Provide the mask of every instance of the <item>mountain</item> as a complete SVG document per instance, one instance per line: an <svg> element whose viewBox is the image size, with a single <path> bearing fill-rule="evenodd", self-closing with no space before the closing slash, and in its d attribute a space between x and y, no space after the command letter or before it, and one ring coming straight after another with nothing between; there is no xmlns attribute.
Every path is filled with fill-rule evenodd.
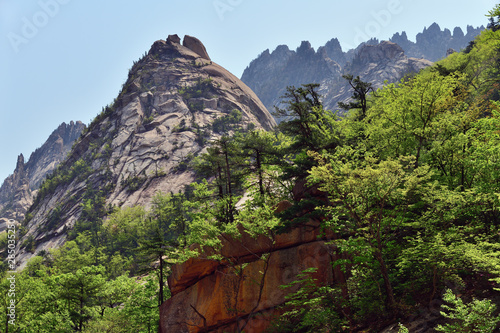
<svg viewBox="0 0 500 333"><path fill-rule="evenodd" d="M66 241L71 230L92 229L92 225L117 207L138 205L149 206L156 192L177 192L195 180L195 174L187 167L190 160L205 150L209 141L231 132L233 128L260 128L268 130L275 126L275 121L255 94L239 79L222 67L212 62L203 44L195 37L185 36L181 46L178 35L171 35L165 40L156 41L146 55L134 64L118 97L97 116L74 145L67 158L42 185L23 225L26 231L22 236L20 249L17 259L23 264L32 256L40 251L59 246Z"/></svg>
<svg viewBox="0 0 500 333"><path fill-rule="evenodd" d="M22 153L18 157L16 167L12 175L7 177L0 188L0 230L4 230L6 220L11 219L21 221L29 207L33 203L33 199L37 192L38 188L45 177L55 169L59 163L65 159L73 144L86 126L80 121L72 122L69 124L63 123L53 132L42 146L33 152L26 163Z"/></svg>
<svg viewBox="0 0 500 333"><path fill-rule="evenodd" d="M412 73L417 73L422 69L432 65L432 62L424 59L419 59L408 57L400 46L394 43L388 41L384 41L376 45L365 44L361 45L352 62L347 62L342 72L346 74L351 73L356 76L360 76L363 81L371 83L374 89L381 88L385 82L397 82L406 75ZM320 81L321 85L319 90L323 98L323 102L326 107L333 110L338 109L337 103L347 101L351 98L352 90L347 81L341 77L335 77Z"/></svg>
<svg viewBox="0 0 500 333"><path fill-rule="evenodd" d="M454 28L453 33L448 29L441 30L440 26L436 22L416 35L416 42L413 42L408 39L406 32L397 33L389 40L401 46L409 57L422 58L435 62L446 56L448 50L451 49L459 51L465 48L484 28L483 26L475 28L469 25L465 34L459 26Z"/></svg>
<svg viewBox="0 0 500 333"><path fill-rule="evenodd" d="M460 28L455 28L453 34L446 28L443 32L436 23L417 35L417 42L409 41L405 32L396 34L387 42L380 42L376 39L372 39L360 45L355 49L344 52L337 38L332 39L315 51L309 42L305 41L294 51L285 45L280 45L272 52L266 50L250 63L243 73L241 79L255 92L270 111L274 111L274 106L279 106L282 96L285 92L287 86L297 86L308 83L321 83L320 91L324 98L323 103L327 109L338 110L337 102L347 102L350 97L350 87L342 75L351 74L355 77L359 75L362 80L372 83L377 88L382 86L385 80L389 82L396 82L408 73L415 72L446 56L449 49L459 50L465 48L484 27L476 28L469 27L465 35Z"/></svg>

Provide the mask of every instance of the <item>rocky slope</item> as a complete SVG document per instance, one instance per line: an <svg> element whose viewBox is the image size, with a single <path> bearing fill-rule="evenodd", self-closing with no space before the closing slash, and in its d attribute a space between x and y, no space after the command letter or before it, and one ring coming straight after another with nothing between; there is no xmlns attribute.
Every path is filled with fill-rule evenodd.
<svg viewBox="0 0 500 333"><path fill-rule="evenodd" d="M67 159L61 166L41 187L24 225L26 231L20 242L17 261L24 265L34 253L61 245L66 241L69 231L76 225L95 222L114 206L148 205L157 191L176 192L194 180L195 175L187 167L188 162L205 148L210 140L219 137L226 127L220 124L270 129L275 125L275 121L255 94L236 77L220 66L211 61L202 43L194 37L185 36L182 46L178 35L171 35L168 39L155 42L148 53L132 67L126 83L117 99L98 116L75 144Z"/></svg>
<svg viewBox="0 0 500 333"><path fill-rule="evenodd" d="M63 123L52 133L43 145L32 153L28 161L25 163L24 155L20 154L13 174L6 178L0 188L0 231L4 229L6 220L11 219L19 221L23 219L26 212L33 202L33 198L36 194L38 188L45 177L55 169L59 163L65 159L73 144L85 127L82 122L78 121L69 124Z"/></svg>
<svg viewBox="0 0 500 333"><path fill-rule="evenodd" d="M281 101L280 97L285 93L287 86L297 86L308 83L321 83L321 93L325 96L324 103L327 109L338 110L337 102L346 102L350 96L348 83L342 78L343 74L359 75L363 80L373 83L375 87L380 87L386 79L390 82L397 81L407 74L418 70L447 55L447 50L451 48L458 50L466 47L480 32L484 27L476 28L469 27L465 35L460 28L455 28L453 35L448 29L442 31L436 23L417 35L417 42L410 42L405 33L394 35L389 42L380 42L374 38L358 46L355 50L343 51L338 40L334 38L316 51L312 48L309 42L303 42L295 51L291 50L285 45L280 45L272 52L266 50L253 60L245 70L241 78L259 97L271 113Z"/></svg>

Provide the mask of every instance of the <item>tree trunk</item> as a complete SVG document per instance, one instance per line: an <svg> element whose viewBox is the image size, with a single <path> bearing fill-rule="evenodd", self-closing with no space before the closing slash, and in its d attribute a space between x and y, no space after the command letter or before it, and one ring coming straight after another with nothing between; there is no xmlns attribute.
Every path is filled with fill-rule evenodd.
<svg viewBox="0 0 500 333"><path fill-rule="evenodd" d="M159 299L159 307L161 306L164 300L163 285L163 258L162 252L159 257Z"/></svg>
<svg viewBox="0 0 500 333"><path fill-rule="evenodd" d="M256 154L256 161L258 173L259 180L259 190L261 195L264 195L263 176L262 167L261 156L260 152L257 151Z"/></svg>
<svg viewBox="0 0 500 333"><path fill-rule="evenodd" d="M384 283L384 287L387 295L386 304L387 307L390 312L395 315L397 312L396 304L392 287L389 277L388 270L384 260L383 259L381 251L378 249L376 249L375 254L375 259L379 262L382 276Z"/></svg>

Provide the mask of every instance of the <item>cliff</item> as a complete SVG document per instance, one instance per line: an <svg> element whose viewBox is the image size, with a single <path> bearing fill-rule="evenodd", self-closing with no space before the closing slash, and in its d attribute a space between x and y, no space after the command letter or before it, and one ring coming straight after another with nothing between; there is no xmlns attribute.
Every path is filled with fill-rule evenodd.
<svg viewBox="0 0 500 333"><path fill-rule="evenodd" d="M332 262L339 258L334 247L325 242L335 235L331 234L320 236L319 224L311 221L285 234L270 236L259 235L255 240L242 230L242 239L235 239L226 235L221 235L222 245L220 253L225 259L218 261L208 259L207 254L172 267L168 282L172 297L162 304L160 311L160 332L264 332L282 311L286 300L285 296L297 290L298 285L292 288L283 288L279 287L296 280L298 274L306 269L317 268L312 277L318 285L328 285L346 280L340 268L333 269Z"/></svg>
<svg viewBox="0 0 500 333"><path fill-rule="evenodd" d="M424 59L419 59L408 57L400 46L387 40L380 43L373 45L368 44L362 45L351 63L347 63L343 70L344 73L355 73L354 76L359 76L363 81L371 83L375 90L382 87L386 82L390 83L398 81L406 75L412 73L417 73L422 69L432 65L432 62ZM352 95L352 89L344 78L340 81L336 78L331 78L322 82L320 89L320 93L323 98L323 103L329 108L333 110L338 109L337 103L349 101Z"/></svg>

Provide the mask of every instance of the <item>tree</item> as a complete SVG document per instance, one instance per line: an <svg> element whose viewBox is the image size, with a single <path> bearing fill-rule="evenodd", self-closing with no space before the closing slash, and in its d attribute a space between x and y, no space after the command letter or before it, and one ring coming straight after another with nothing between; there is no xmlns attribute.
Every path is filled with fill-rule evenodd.
<svg viewBox="0 0 500 333"><path fill-rule="evenodd" d="M378 265L379 273L383 281L386 297L386 306L388 311L393 314L397 314L398 310L389 272L390 268L386 261L385 257L392 235L398 228L402 227L409 204L409 195L418 189L421 182L427 178L428 167L423 167L412 170L411 165L415 160L407 157L402 157L397 160L389 160L379 161L369 156L361 157L350 148L338 150L336 155L326 158L316 153L309 153L319 162L318 166L312 168L310 179L313 183L320 183L320 189L328 193L331 201L331 206L327 207L330 217L326 224L343 238L335 242L341 249L361 258L367 254L371 255Z"/></svg>
<svg viewBox="0 0 500 333"><path fill-rule="evenodd" d="M443 310L446 310L450 312L441 311L441 314L445 317L453 320L453 322L445 325L438 325L435 331L448 333L463 332L479 332L490 333L495 331L500 321L500 317L494 315L496 307L489 299L481 300L474 299L471 303L466 304L449 289L447 289L442 299L450 305L444 304L442 306Z"/></svg>
<svg viewBox="0 0 500 333"><path fill-rule="evenodd" d="M444 145L450 140L450 131L457 134L463 126L461 117L451 117L461 111L461 99L455 96L460 87L461 81L460 76L452 75L444 77L435 72L430 71L420 74L406 82L402 81L398 86L390 84L377 92L379 97L375 101L367 117L368 124L366 128L366 133L373 148L379 151L380 156L383 160L389 157L395 158L399 156L411 155L415 156L415 167L429 160L429 152L434 141Z"/></svg>
<svg viewBox="0 0 500 333"><path fill-rule="evenodd" d="M303 150L320 151L318 150L333 148L338 144L337 140L338 138L335 123L337 119L334 113L324 110L320 99L321 97L317 91L319 84L306 84L298 88L291 86L287 87L285 95L282 97L285 108L276 108L275 114L286 119L279 124L279 131L295 139L290 149L296 152Z"/></svg>
<svg viewBox="0 0 500 333"><path fill-rule="evenodd" d="M247 166L251 172L256 174L259 194L263 196L267 192L269 192L264 183L265 179L265 167L276 163L276 158L278 152L274 144L276 140L273 133L262 131L251 131L237 138L242 151L241 154L247 162L241 167Z"/></svg>
<svg viewBox="0 0 500 333"><path fill-rule="evenodd" d="M98 295L105 286L105 281L104 274L106 269L102 266L86 266L72 273L66 273L56 276L56 283L61 286L59 297L67 302L67 308L71 318L73 328L77 331L82 331L84 323L96 315L94 307L98 304Z"/></svg>
<svg viewBox="0 0 500 333"><path fill-rule="evenodd" d="M355 78L350 74L346 75L341 76L347 80L349 84L354 91L351 97L352 101L347 103L341 102L338 103L339 107L347 111L356 109L360 109L360 114L355 117L359 120L363 120L366 116L368 108L368 96L370 92L374 92L373 88L372 83L365 82L361 80L359 76Z"/></svg>
<svg viewBox="0 0 500 333"><path fill-rule="evenodd" d="M279 130L286 136L292 138L291 143L284 152L287 158L282 161L281 166L284 169L283 178L304 179L307 175L307 171L314 165L314 161L307 157L307 151L313 151L318 152L324 150L332 150L339 145L341 135L336 114L330 111L323 109L318 91L319 84L306 84L298 88L292 86L287 88L286 94L282 97L285 108L280 108L276 107L276 115L285 118L278 126Z"/></svg>
<svg viewBox="0 0 500 333"><path fill-rule="evenodd" d="M220 139L214 141L211 146L207 148L207 152L196 159L194 167L197 172L208 179L213 178L213 184L217 187L218 201L225 204L220 206L221 210L219 211L218 218L220 223L233 223L236 212L235 206L237 193L242 191L242 182L244 177L247 173L247 165L240 152L236 141L232 138L223 135Z"/></svg>
<svg viewBox="0 0 500 333"><path fill-rule="evenodd" d="M187 229L188 216L185 204L185 197L183 193L173 194L164 194L158 193L153 200L153 206L149 215L144 221L143 227L140 231L138 240L139 246L139 250L148 262L154 261L158 263L157 269L159 290L158 297L158 306L161 306L165 299L164 284L165 268L165 260L164 256L168 253L174 253L175 249L181 246L185 240L184 236Z"/></svg>
<svg viewBox="0 0 500 333"><path fill-rule="evenodd" d="M500 29L500 4L497 4L493 9L489 11L487 17L489 18L489 22L490 22L487 27L489 29L495 32Z"/></svg>

